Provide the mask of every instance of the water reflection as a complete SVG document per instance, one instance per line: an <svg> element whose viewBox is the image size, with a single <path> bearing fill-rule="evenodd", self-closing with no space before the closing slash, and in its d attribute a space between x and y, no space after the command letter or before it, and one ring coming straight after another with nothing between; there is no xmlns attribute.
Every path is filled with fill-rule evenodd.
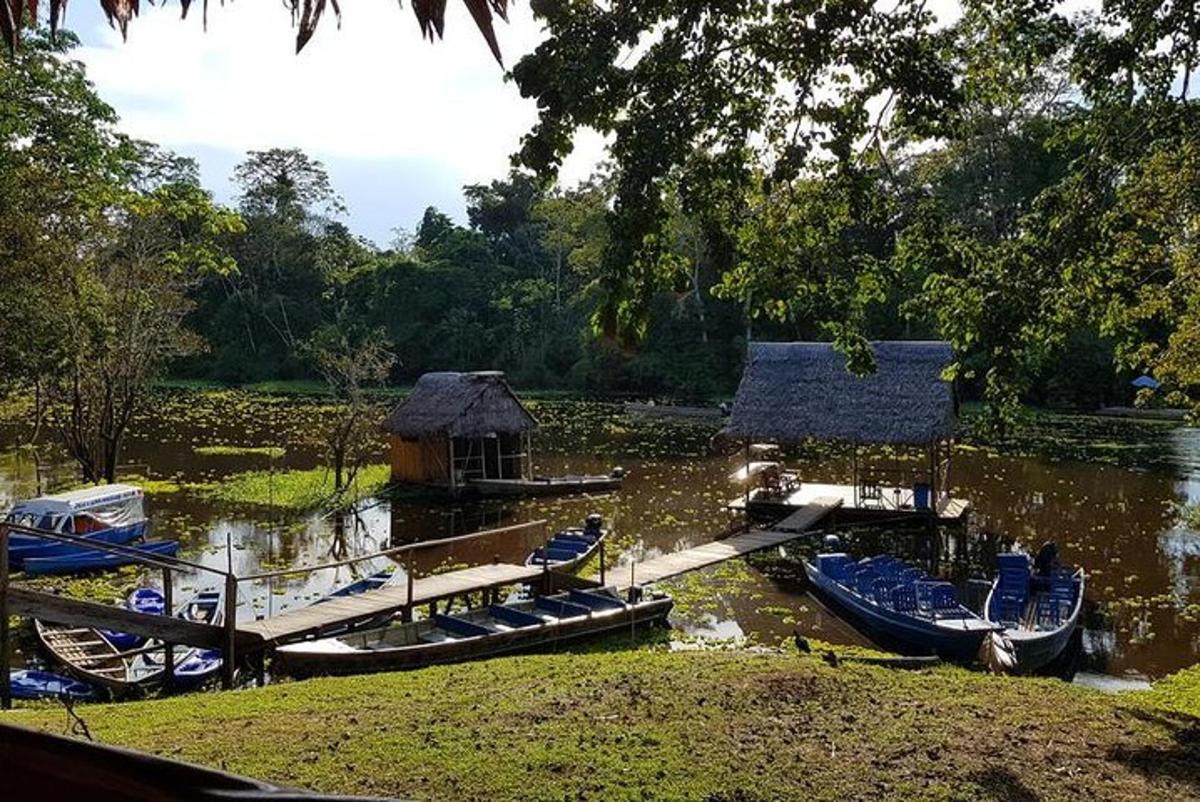
<svg viewBox="0 0 1200 802"><path fill-rule="evenodd" d="M1180 614L1185 605L1200 603L1200 534L1180 525L1178 505L1200 499L1200 430L1176 429L1165 440L1171 465L1143 471L1088 463L997 456L981 451L962 451L955 459L951 493L972 500L975 520L967 532L944 531L931 538L922 530L854 530L846 535L851 549L864 556L888 550L958 582L968 600L991 575L996 553L1014 547L1033 550L1048 539L1058 542L1063 561L1084 566L1089 572L1084 640L1090 672L1160 676L1200 659L1200 624ZM625 418L616 405L559 403L537 405L545 427L536 442L536 470L548 473L601 473L619 464L628 471L623 492L604 496L526 499L497 504L454 504L405 501L369 503L352 516L296 515L268 508L230 508L187 490L151 494L147 506L158 536L182 539L185 557L206 566L248 575L299 565L316 565L410 543L544 518L551 530L579 523L591 511L601 514L612 531L613 570L626 571L630 563L711 540L734 520L724 507L740 490L728 478L740 460L706 453L710 430L704 426L645 423ZM189 482L210 481L238 471L304 468L319 464L320 453L310 434L320 407L300 401L212 408L210 404L171 398L153 416L140 420L125 459L147 465L151 476ZM785 557L753 560L738 588L721 592L716 608L687 623L690 631L718 638L753 636L769 640L791 637L793 629L832 643L864 643L857 633L806 593L794 560L816 549L812 539L796 543ZM240 616L269 615L307 604L334 588L391 563L382 557L369 563L241 586ZM452 565L521 561L537 543L536 533L520 531L421 552L413 568L419 576ZM10 453L0 456L0 505L37 491L33 460ZM284 455L199 455L195 446L214 442L285 448ZM807 481L842 480L849 465L837 458L804 462L800 470ZM206 588L214 578L199 573L180 578L176 593ZM42 467L66 465L62 455L45 452Z"/></svg>

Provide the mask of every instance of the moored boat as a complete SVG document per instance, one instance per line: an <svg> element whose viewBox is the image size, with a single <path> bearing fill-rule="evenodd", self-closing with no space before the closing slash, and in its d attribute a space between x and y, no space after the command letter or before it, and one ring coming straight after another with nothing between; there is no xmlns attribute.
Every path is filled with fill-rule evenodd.
<svg viewBox="0 0 1200 802"><path fill-rule="evenodd" d="M28 557L24 559L22 566L24 572L29 575L57 575L119 567L136 563L138 559L133 555L81 548L68 553L51 556ZM135 550L148 557L159 556L175 556L179 549L179 542L172 540L157 540L131 546Z"/></svg>
<svg viewBox="0 0 1200 802"><path fill-rule="evenodd" d="M1086 576L1082 569L1052 569L1048 576L1035 576L1026 554L1004 554L998 556L998 572L986 601L984 610L986 620L1002 627L1016 657L1016 670L1021 673L1033 673L1053 662L1068 646L1081 614Z"/></svg>
<svg viewBox="0 0 1200 802"><path fill-rule="evenodd" d="M969 661L976 658L985 638L1002 628L975 614L960 603L953 585L936 579L894 557L884 555L856 562L843 553L819 554L814 564L804 561L805 571L811 584L859 629L883 645L905 654L935 654L949 660Z"/></svg>
<svg viewBox="0 0 1200 802"><path fill-rule="evenodd" d="M599 493L616 491L622 487L624 475L619 468L608 475L569 475L549 477L536 476L528 479L505 479L479 478L469 480L467 487L479 496L495 496L564 495L578 493Z"/></svg>
<svg viewBox="0 0 1200 802"><path fill-rule="evenodd" d="M21 501L14 505L5 516L4 522L25 528L75 536L104 543L123 544L145 537L150 527L143 510L144 495L142 489L131 485L106 485ZM83 552L92 553L80 546L46 539L30 533L9 531L9 565L13 570L21 568L26 559L58 556Z"/></svg>
<svg viewBox="0 0 1200 802"><path fill-rule="evenodd" d="M452 614L437 614L425 620L282 647L274 655L273 670L296 677L330 674L351 674L398 670L491 657L665 620L674 602L669 596L658 594L627 602L614 589L596 588L537 597L527 601L484 607Z"/></svg>
<svg viewBox="0 0 1200 802"><path fill-rule="evenodd" d="M602 517L596 514L587 515L584 527L568 529L557 532L542 546L537 548L527 557L525 564L531 566L545 566L559 570L572 568L583 563L599 549L607 533L603 528Z"/></svg>
<svg viewBox="0 0 1200 802"><path fill-rule="evenodd" d="M162 648L153 641L140 648L124 649L113 643L121 637L110 639L103 631L89 627L76 627L35 620L35 631L45 651L73 675L83 681L105 689L117 696L123 696L138 687L148 685L161 680L165 672ZM203 591L192 598L176 613L177 617L201 623L219 625L223 617L223 593L219 591ZM180 645L172 651L176 669L205 650Z"/></svg>
<svg viewBox="0 0 1200 802"><path fill-rule="evenodd" d="M38 699L56 699L67 698L77 701L87 701L95 698L95 692L91 686L71 678L50 672L30 669L13 670L10 675L10 691L12 698L29 700Z"/></svg>

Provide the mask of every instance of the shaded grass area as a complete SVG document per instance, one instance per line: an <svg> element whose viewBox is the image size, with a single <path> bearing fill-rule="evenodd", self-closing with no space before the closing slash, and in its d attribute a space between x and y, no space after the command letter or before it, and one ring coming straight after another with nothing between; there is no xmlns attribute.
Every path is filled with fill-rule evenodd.
<svg viewBox="0 0 1200 802"><path fill-rule="evenodd" d="M1195 718L1050 680L998 678L951 668L904 672L843 663L836 669L813 657L777 653L612 651L519 657L405 673L308 681L239 692L81 709L95 738L292 785L330 792L375 794L418 799L656 799L723 800L809 799L1105 799L1174 800L1200 797L1200 742ZM68 726L63 711L39 709L14 713L12 721L60 732Z"/></svg>
<svg viewBox="0 0 1200 802"><path fill-rule="evenodd" d="M220 482L197 486L201 494L211 499L231 504L267 506L296 511L307 511L324 508L338 502L347 504L379 494L387 485L390 478L390 470L388 465L370 465L361 469L352 484L339 499L335 498L333 473L327 466L304 470L254 471L235 474Z"/></svg>

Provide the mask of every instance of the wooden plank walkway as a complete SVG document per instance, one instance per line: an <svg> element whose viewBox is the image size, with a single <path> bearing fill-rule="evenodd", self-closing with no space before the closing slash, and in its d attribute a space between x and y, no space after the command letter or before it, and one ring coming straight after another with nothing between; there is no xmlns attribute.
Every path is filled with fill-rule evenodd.
<svg viewBox="0 0 1200 802"><path fill-rule="evenodd" d="M409 606L408 587L401 585L364 592L354 596L337 598L261 620L239 625L238 630L257 636L267 645L273 647L318 636L323 632L399 611ZM411 603L413 607L468 593L536 580L543 575L544 568L500 563L468 568L414 580Z"/></svg>
<svg viewBox="0 0 1200 802"><path fill-rule="evenodd" d="M790 528L754 531L653 558L636 564L633 573L633 584L640 586L782 544L796 538L819 523L842 506L842 499L835 497L822 497L814 500L785 519ZM625 574L617 583L619 588L627 589L630 585L626 566L611 570L610 576Z"/></svg>

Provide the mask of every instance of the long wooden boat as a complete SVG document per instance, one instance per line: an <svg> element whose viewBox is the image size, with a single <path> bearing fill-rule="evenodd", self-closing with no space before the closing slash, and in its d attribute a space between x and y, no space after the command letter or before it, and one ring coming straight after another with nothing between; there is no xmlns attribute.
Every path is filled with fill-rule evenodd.
<svg viewBox="0 0 1200 802"><path fill-rule="evenodd" d="M89 627L75 627L35 620L35 631L44 650L71 674L81 680L107 690L117 696L124 696L136 688L161 680L165 672L163 651L152 642L139 649L123 650L100 630ZM223 616L223 591L204 591L193 597L175 615L197 622L219 625ZM176 669L203 650L194 647L180 646L173 651Z"/></svg>
<svg viewBox="0 0 1200 802"><path fill-rule="evenodd" d="M611 492L621 489L623 482L623 475L571 475L552 477L534 477L530 479L470 479L466 488L478 495L492 497L543 495L564 495L578 493L592 493Z"/></svg>
<svg viewBox="0 0 1200 802"><path fill-rule="evenodd" d="M1057 571L1048 577L1034 577L1028 557L1022 554L1005 554L998 557L999 569L986 601L984 610L986 620L1004 628L1004 635L1011 645L1016 658L1016 670L1020 673L1033 673L1053 662L1067 647L1077 626L1082 609L1086 577L1082 569Z"/></svg>
<svg viewBox="0 0 1200 802"><path fill-rule="evenodd" d="M452 615L438 614L428 619L335 638L285 646L276 651L272 670L295 677L335 674L353 674L410 669L431 665L479 659L527 650L666 620L674 601L667 595L655 595L630 603L621 598L614 589L595 589L571 591L506 605L494 605Z"/></svg>
<svg viewBox="0 0 1200 802"><path fill-rule="evenodd" d="M28 575L59 575L118 567L135 563L136 559L131 555L79 548L68 552L54 556L27 557L23 560L22 569ZM175 556L178 552L180 543L173 540L157 540L130 547L148 556Z"/></svg>
<svg viewBox="0 0 1200 802"><path fill-rule="evenodd" d="M952 585L924 576L923 572L887 555L856 563L843 553L818 555L816 565L805 561L804 568L809 580L819 593L869 637L904 654L935 654L946 659L964 661L975 660L986 637L1002 628L986 621L959 603Z"/></svg>

